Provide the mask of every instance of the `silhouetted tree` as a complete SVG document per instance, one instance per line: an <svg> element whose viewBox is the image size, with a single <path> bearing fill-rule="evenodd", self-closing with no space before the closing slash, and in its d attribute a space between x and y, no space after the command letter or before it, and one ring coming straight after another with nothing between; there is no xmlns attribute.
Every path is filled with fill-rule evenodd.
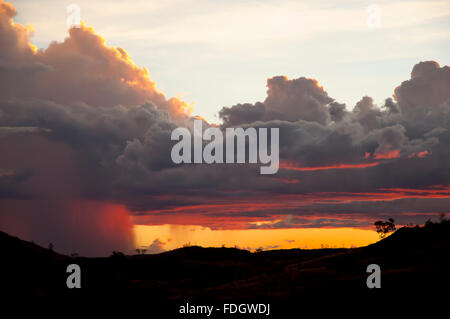
<svg viewBox="0 0 450 319"><path fill-rule="evenodd" d="M385 238L388 234L395 231L396 229L396 227L394 223L394 219L390 218L386 221L376 221L374 224L376 228L377 233L378 233L381 239Z"/></svg>
<svg viewBox="0 0 450 319"><path fill-rule="evenodd" d="M136 250L137 254L142 255L146 253L147 249L145 248L137 248Z"/></svg>

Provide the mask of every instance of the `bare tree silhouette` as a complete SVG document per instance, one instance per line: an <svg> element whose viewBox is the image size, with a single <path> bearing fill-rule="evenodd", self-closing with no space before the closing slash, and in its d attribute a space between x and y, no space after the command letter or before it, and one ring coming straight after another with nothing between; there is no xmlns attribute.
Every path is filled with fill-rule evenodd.
<svg viewBox="0 0 450 319"><path fill-rule="evenodd" d="M390 218L386 221L376 221L374 224L376 228L377 233L378 233L381 239L385 238L388 234L394 232L396 229L395 223L393 218Z"/></svg>

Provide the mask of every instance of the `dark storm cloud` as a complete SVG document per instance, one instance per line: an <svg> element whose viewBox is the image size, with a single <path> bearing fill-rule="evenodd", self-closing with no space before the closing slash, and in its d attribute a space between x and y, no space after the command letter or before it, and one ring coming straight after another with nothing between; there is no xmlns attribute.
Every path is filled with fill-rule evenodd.
<svg viewBox="0 0 450 319"><path fill-rule="evenodd" d="M346 108L345 104L341 104L337 102L333 102L329 104L329 107L330 119L335 122L338 122L342 120L346 114Z"/></svg>
<svg viewBox="0 0 450 319"><path fill-rule="evenodd" d="M219 116L223 121L223 125L228 127L232 127L240 125L247 123L251 123L257 121L261 121L265 119L266 108L265 104L259 102L255 104L241 104L235 105L231 108L225 107L219 112Z"/></svg>
<svg viewBox="0 0 450 319"><path fill-rule="evenodd" d="M225 107L218 113L225 126L234 126L258 121L279 120L294 122L300 120L311 121L323 124L329 122L329 112L326 106L333 101L315 79L301 78L290 80L283 76L277 76L267 80L267 97L263 103L249 104L240 104L230 107Z"/></svg>
<svg viewBox="0 0 450 319"><path fill-rule="evenodd" d="M27 199L27 195L20 192L20 185L27 180L32 176L32 170L26 169L20 171L16 171L0 169L0 199L4 198L8 198Z"/></svg>
<svg viewBox="0 0 450 319"><path fill-rule="evenodd" d="M135 66L124 49L105 46L104 40L91 29L83 25L80 29L71 29L68 39L61 43L53 42L46 50L38 50L28 41L33 28L12 22L17 12L11 4L0 1L0 138L0 212L1 229L45 245L54 241L57 250L63 252L76 252L84 254L107 254L116 249L129 250L133 244L133 239L131 218L126 208L113 199L114 184L123 171L134 171L132 155L127 145L141 140L145 157L145 169L152 170L170 165L165 151L170 147L165 142L176 122L183 123L187 120L187 104L175 98L167 99L149 78L147 69ZM162 147L153 149L149 154L144 152L156 144Z"/></svg>
<svg viewBox="0 0 450 319"><path fill-rule="evenodd" d="M449 100L450 96L449 85L450 87L450 68L447 66L440 67L438 63L434 61L425 61L415 65L411 73L411 79L403 82L400 86L395 89L395 97L403 111L406 112L409 110L416 112L422 113L421 110L429 110Z"/></svg>

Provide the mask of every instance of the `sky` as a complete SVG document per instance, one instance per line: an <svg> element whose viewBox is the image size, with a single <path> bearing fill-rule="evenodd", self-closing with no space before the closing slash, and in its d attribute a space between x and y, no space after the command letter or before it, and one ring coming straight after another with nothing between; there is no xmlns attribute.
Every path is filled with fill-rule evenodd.
<svg viewBox="0 0 450 319"><path fill-rule="evenodd" d="M168 96L181 95L186 101L195 103L194 114L200 115L212 122L219 122L218 113L222 107L244 102L253 103L264 100L266 93L265 82L267 78L280 75L296 78L302 76L318 79L330 95L351 109L362 96L369 95L381 106L385 98L392 96L394 88L409 75L411 66L420 61L435 60L444 65L449 64L450 2L445 0L401 1L392 0L382 1L297 1L275 0L220 1L210 0L156 0L128 1L126 5L117 0L69 1L42 0L38 1L12 1L19 12L16 21L33 25L35 30L32 42L40 48L46 48L51 41L62 41L67 36L66 7L72 2L80 6L82 19L106 39L108 44L125 48L137 65L149 68L151 77ZM380 27L370 27L371 15L375 13L370 5L376 5L380 11ZM342 81L342 74L349 78L358 81Z"/></svg>
<svg viewBox="0 0 450 319"><path fill-rule="evenodd" d="M77 27L67 29L67 1L20 1L0 2L0 230L46 246L51 242L57 251L92 256L109 254L114 250L129 252L140 246L154 253L188 244L236 246L247 249L346 247L367 245L377 240L373 222L393 217L398 225L419 224L448 212L450 201L450 134L449 1L339 1L292 2L278 1L78 1L82 23ZM259 175L259 164L176 164L171 160L172 130L183 126L191 131L197 119L202 119L204 128L279 128L280 167L276 175Z"/></svg>

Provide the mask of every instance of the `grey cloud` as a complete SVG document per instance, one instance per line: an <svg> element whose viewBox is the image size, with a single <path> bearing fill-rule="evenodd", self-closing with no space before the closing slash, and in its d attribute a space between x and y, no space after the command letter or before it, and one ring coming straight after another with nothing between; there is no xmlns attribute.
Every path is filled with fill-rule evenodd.
<svg viewBox="0 0 450 319"><path fill-rule="evenodd" d="M161 241L157 238L149 245L146 251L146 253L151 254L157 254L165 251L164 247L165 243Z"/></svg>
<svg viewBox="0 0 450 319"><path fill-rule="evenodd" d="M332 102L331 104L330 102L329 109L330 117L332 121L337 122L341 121L347 113L345 104L341 104L337 102Z"/></svg>
<svg viewBox="0 0 450 319"><path fill-rule="evenodd" d="M267 96L264 102L259 102L254 104L240 104L229 107L224 107L219 113L220 118L222 119L225 126L240 125L246 123L251 123L257 121L280 120L290 121L294 122L300 120L311 121L326 124L329 120L329 113L326 106L333 101L323 89L318 84L316 80L303 77L296 79L290 80L283 76L277 76L267 80Z"/></svg>
<svg viewBox="0 0 450 319"><path fill-rule="evenodd" d="M266 111L266 107L263 103L259 103L253 104L238 104L233 106L229 108L225 107L219 112L219 116L223 121L223 125L227 127L232 127L241 125L247 123L251 123L256 121L260 121L264 120Z"/></svg>
<svg viewBox="0 0 450 319"><path fill-rule="evenodd" d="M406 112L411 109L420 108L427 110L444 102L450 100L450 68L447 66L440 67L438 63L434 61L425 61L415 65L411 73L411 79L403 82L400 86L395 89L395 97L403 111Z"/></svg>

